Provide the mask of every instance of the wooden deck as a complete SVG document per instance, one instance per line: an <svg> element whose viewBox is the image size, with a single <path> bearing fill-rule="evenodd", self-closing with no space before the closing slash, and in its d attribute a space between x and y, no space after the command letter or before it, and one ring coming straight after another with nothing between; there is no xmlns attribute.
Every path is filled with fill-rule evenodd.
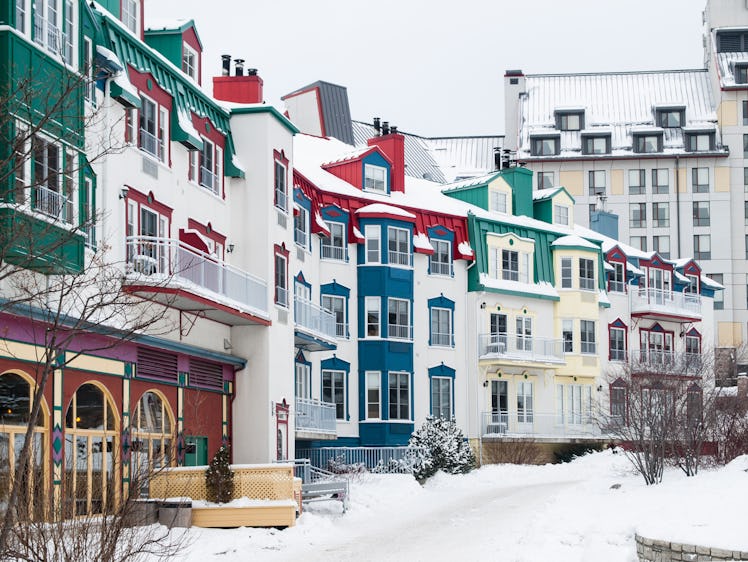
<svg viewBox="0 0 748 562"><path fill-rule="evenodd" d="M245 498L249 500L246 505L232 506L192 506L192 525L202 527L221 527L225 528L246 526L259 527L285 527L295 525L297 513L301 513L301 480L294 477L294 468L292 464L275 464L271 465L243 465L232 467L234 474L234 500ZM207 467L179 467L164 469L152 477L149 489L151 498L161 498L180 497L196 500L205 500L207 496L205 484L205 471Z"/></svg>

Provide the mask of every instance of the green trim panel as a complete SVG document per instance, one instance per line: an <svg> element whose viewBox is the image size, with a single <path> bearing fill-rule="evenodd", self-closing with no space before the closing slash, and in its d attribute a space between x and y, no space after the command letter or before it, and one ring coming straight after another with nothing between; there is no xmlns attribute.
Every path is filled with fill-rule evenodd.
<svg viewBox="0 0 748 562"><path fill-rule="evenodd" d="M269 113L279 121L287 130L293 134L299 133L300 131L290 120L281 113L272 105L256 105L250 106L232 108L231 111L232 115L250 114L257 113Z"/></svg>

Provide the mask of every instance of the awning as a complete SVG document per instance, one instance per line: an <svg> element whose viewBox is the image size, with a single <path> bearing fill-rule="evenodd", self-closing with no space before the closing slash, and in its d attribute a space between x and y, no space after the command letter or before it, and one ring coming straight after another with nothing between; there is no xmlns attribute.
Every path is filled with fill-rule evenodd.
<svg viewBox="0 0 748 562"><path fill-rule="evenodd" d="M208 254L212 254L207 240L201 233L193 229L179 229L179 240L193 248Z"/></svg>
<svg viewBox="0 0 748 562"><path fill-rule="evenodd" d="M181 143L190 150L202 150L203 146L203 142L197 131L193 126L189 110L182 106L178 103L173 104L172 111L171 125L172 123L171 136L172 140ZM178 100L183 103L183 100Z"/></svg>

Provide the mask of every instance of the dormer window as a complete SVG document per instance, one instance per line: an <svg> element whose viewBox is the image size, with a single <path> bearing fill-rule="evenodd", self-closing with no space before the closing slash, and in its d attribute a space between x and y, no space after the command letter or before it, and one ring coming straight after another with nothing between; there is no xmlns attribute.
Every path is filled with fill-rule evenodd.
<svg viewBox="0 0 748 562"><path fill-rule="evenodd" d="M553 223L566 226L569 226L569 207L562 205L553 205Z"/></svg>
<svg viewBox="0 0 748 562"><path fill-rule="evenodd" d="M138 0L121 0L121 20L126 27L134 34L139 35L138 16Z"/></svg>
<svg viewBox="0 0 748 562"><path fill-rule="evenodd" d="M611 139L610 135L604 135L586 136L583 136L583 142L582 146L583 150L583 154L610 154Z"/></svg>
<svg viewBox="0 0 748 562"><path fill-rule="evenodd" d="M531 137L531 154L534 156L551 156L559 154L559 148L560 140L558 136L545 136L543 137Z"/></svg>
<svg viewBox="0 0 748 562"><path fill-rule="evenodd" d="M633 144L634 152L639 153L657 153L662 151L662 140L663 136L662 133L657 133L654 132L650 133L635 133L633 136Z"/></svg>
<svg viewBox="0 0 748 562"><path fill-rule="evenodd" d="M692 152L696 152L709 151L714 149L714 132L702 131L700 132L691 132L686 135L686 150Z"/></svg>
<svg viewBox="0 0 748 562"><path fill-rule="evenodd" d="M194 49L185 43L183 44L182 65L182 71L191 78L196 81L198 76L198 54Z"/></svg>
<svg viewBox="0 0 748 562"><path fill-rule="evenodd" d="M684 115L686 111L682 108L669 108L665 109L657 109L657 125L664 128L679 128L683 126L685 120Z"/></svg>
<svg viewBox="0 0 748 562"><path fill-rule="evenodd" d="M584 127L584 111L556 111L556 127L562 131L581 131Z"/></svg>
<svg viewBox="0 0 748 562"><path fill-rule="evenodd" d="M386 181L387 177L387 172L386 168L369 164L364 164L364 189L368 191L373 191L386 193L387 189Z"/></svg>

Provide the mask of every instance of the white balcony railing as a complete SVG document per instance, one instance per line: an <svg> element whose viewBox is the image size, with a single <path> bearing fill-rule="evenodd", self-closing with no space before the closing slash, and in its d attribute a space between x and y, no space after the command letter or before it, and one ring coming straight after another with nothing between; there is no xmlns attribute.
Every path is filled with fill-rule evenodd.
<svg viewBox="0 0 748 562"><path fill-rule="evenodd" d="M412 266L412 253L408 252L404 252L392 250L388 250L388 260L390 265Z"/></svg>
<svg viewBox="0 0 748 562"><path fill-rule="evenodd" d="M294 300L294 322L297 327L301 327L309 331L319 335L328 340L334 340L337 334L336 321L334 314L309 300L296 297Z"/></svg>
<svg viewBox="0 0 748 562"><path fill-rule="evenodd" d="M631 291L630 296L631 312L640 314L645 313L656 313L672 316L701 316L701 299L700 295L693 293L687 293L675 292L657 289L640 288L638 291Z"/></svg>
<svg viewBox="0 0 748 562"><path fill-rule="evenodd" d="M539 412L532 409L520 409L511 411L482 412L482 436L487 437L519 437L532 436L537 438L550 437L562 438L577 437L601 437L601 431L594 419L591 411L570 410L559 412Z"/></svg>
<svg viewBox="0 0 748 562"><path fill-rule="evenodd" d="M479 334L480 355L481 359L496 357L517 360L564 363L563 340L538 337L509 333L499 333L495 334Z"/></svg>
<svg viewBox="0 0 748 562"><path fill-rule="evenodd" d="M609 292L621 293L625 293L626 289L626 284L622 281L609 281Z"/></svg>
<svg viewBox="0 0 748 562"><path fill-rule="evenodd" d="M676 353L672 351L648 350L639 350L631 354L630 366L633 373L643 373L655 375L683 375L696 376L701 374L704 369L704 359L701 353Z"/></svg>
<svg viewBox="0 0 748 562"><path fill-rule="evenodd" d="M200 166L200 185L207 188L214 193L218 194L218 186L219 184L217 176L210 170L204 166Z"/></svg>
<svg viewBox="0 0 748 562"><path fill-rule="evenodd" d="M296 409L295 414L295 429L298 431L306 431L318 433L336 434L337 430L336 421L336 405L332 403L326 403L316 399L298 398L298 396L295 400Z"/></svg>
<svg viewBox="0 0 748 562"><path fill-rule="evenodd" d="M393 339L412 340L412 327L408 325L388 324L388 338Z"/></svg>
<svg viewBox="0 0 748 562"><path fill-rule="evenodd" d="M128 274L150 277L159 282L169 284L170 279L177 283L188 283L267 315L267 285L263 280L187 245L179 240L144 236L127 237L127 252Z"/></svg>
<svg viewBox="0 0 748 562"><path fill-rule="evenodd" d="M431 261L430 266L430 270L431 274L448 276L452 274L452 264L448 262L443 262Z"/></svg>
<svg viewBox="0 0 748 562"><path fill-rule="evenodd" d="M345 248L342 246L338 246L325 244L323 240L321 247L321 257L325 259L331 259L341 261L345 260Z"/></svg>
<svg viewBox="0 0 748 562"><path fill-rule="evenodd" d="M73 203L69 198L62 194L42 186L38 186L34 188L34 209L46 215L57 219L67 223L72 223L73 217Z"/></svg>
<svg viewBox="0 0 748 562"><path fill-rule="evenodd" d="M61 53L62 41L62 34L60 29L57 25L41 15L36 14L34 18L34 38L35 42L45 47L50 51L56 54Z"/></svg>
<svg viewBox="0 0 748 562"><path fill-rule="evenodd" d="M141 150L160 160L163 160L163 148L162 141L158 137L146 130L141 128L139 132L140 136L139 141L139 146Z"/></svg>

